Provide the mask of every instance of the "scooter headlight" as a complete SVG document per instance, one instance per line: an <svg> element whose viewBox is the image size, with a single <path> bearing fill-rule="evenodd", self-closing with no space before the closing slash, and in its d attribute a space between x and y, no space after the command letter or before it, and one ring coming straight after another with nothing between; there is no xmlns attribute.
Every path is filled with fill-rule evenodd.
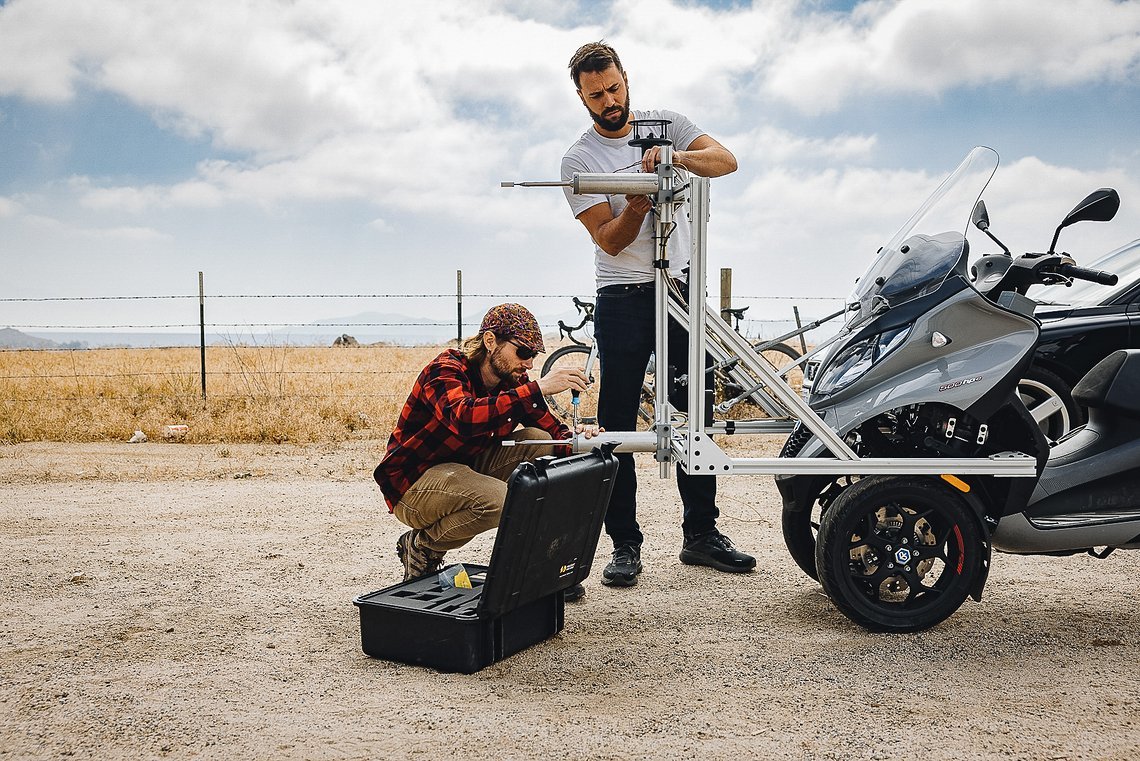
<svg viewBox="0 0 1140 761"><path fill-rule="evenodd" d="M830 394L838 391L856 381L874 366L902 344L910 331L910 324L853 343L842 350L822 369L812 388L813 394Z"/></svg>

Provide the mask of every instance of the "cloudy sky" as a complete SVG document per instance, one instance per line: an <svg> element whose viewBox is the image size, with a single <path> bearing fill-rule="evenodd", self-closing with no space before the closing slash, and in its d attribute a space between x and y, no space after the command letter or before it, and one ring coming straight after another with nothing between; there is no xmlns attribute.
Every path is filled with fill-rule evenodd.
<svg viewBox="0 0 1140 761"><path fill-rule="evenodd" d="M665 107L684 112L738 156L739 171L713 182L709 267L733 267L735 292L759 310L790 310L790 304L757 297L797 297L810 317L844 296L873 253L973 145L990 145L1003 163L986 197L995 232L1016 250L1043 250L1060 218L1087 192L1106 185L1119 189L1123 206L1115 222L1072 227L1060 241L1083 262L1140 236L1140 2L1104 0L757 0L753 3L704 0L377 2L342 0L198 0L182 3L141 0L6 0L0 8L0 299L195 294L199 270L214 294L442 293L452 291L460 268L467 293L590 294L593 287L592 246L557 190L501 189L500 181L555 179L563 151L590 124L567 76L567 59L582 42L604 38L618 48L628 71L634 107ZM231 301L211 314L213 320L302 322L369 310L448 319L455 304L430 300L261 300ZM6 302L0 302L0 324L182 323L171 302ZM558 311L537 298L528 302L539 312Z"/></svg>

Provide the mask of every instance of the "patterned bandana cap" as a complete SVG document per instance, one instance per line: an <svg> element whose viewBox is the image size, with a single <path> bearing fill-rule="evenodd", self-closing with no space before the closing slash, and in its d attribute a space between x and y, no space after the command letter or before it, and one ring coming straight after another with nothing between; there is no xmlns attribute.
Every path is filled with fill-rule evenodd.
<svg viewBox="0 0 1140 761"><path fill-rule="evenodd" d="M544 352L545 349L540 328L536 319L530 311L518 304L508 303L493 307L485 315L479 330L480 334L490 330L500 337L515 339L519 344L536 352Z"/></svg>

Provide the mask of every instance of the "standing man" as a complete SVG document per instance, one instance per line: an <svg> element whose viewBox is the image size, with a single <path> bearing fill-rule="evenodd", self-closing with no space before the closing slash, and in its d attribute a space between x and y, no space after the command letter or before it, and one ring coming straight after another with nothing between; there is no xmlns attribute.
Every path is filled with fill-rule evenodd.
<svg viewBox="0 0 1140 761"><path fill-rule="evenodd" d="M550 413L543 396L572 389L586 390L587 379L582 370L563 368L532 382L526 377L537 354L545 351L540 328L533 314L518 304L501 304L486 312L478 334L466 340L461 350L447 350L430 362L418 376L388 443L385 456L373 473L391 513L411 529L398 538L396 552L404 567L404 581L439 571L446 551L460 547L482 532L498 526L507 491L506 481L520 462L549 453L549 446L503 447L502 440L566 439L571 432ZM579 432L591 438L599 428L579 426ZM571 588L566 599L580 597L584 590Z"/></svg>
<svg viewBox="0 0 1140 761"><path fill-rule="evenodd" d="M641 383L655 343L654 274L654 221L648 196L575 195L566 187L566 197L576 218L585 226L594 241L597 294L595 313L595 336L605 377L598 399L598 422L611 431L634 431ZM642 155L640 149L628 144L632 130L631 119L667 119L674 148L673 162L700 176L717 177L736 171L737 165L734 155L681 114L668 110L631 111L628 80L615 49L600 41L579 47L569 63L571 78L594 124L566 152L560 169L563 182L580 172L656 171L660 149L654 146ZM754 558L738 550L717 528L716 481L714 476L691 476L677 470L677 482L683 508L681 561L729 572L748 572L756 566ZM636 477L631 454L618 455L619 464L605 525L614 545L613 559L603 571L603 585L634 586L642 569L640 554L643 537L636 519ZM669 273L686 293L691 234L687 216L679 213L669 241ZM669 358L688 358L687 330L671 321L669 327ZM670 400L677 409L687 409L683 388ZM657 366L658 379L668 378L667 368Z"/></svg>

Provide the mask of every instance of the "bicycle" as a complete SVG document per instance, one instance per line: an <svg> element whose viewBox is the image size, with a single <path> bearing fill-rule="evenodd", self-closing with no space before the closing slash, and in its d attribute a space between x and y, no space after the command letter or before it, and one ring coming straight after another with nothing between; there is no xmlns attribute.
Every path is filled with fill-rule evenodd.
<svg viewBox="0 0 1140 761"><path fill-rule="evenodd" d="M596 343L592 341L592 332L587 326L593 322L594 303L573 297L574 306L583 317L577 325L569 326L562 320L558 320L559 340L569 339L573 344L554 350L543 365L539 376L544 376L556 368L569 367L585 370L590 384L589 390L579 396L579 423L597 424L597 402L602 376ZM653 406L655 397L653 363L651 358L642 387L638 413L638 430L646 429L653 424ZM563 392L545 396L548 406L552 412L568 422L572 419L572 393L568 390ZM574 334L580 330L591 340L589 344L581 340Z"/></svg>
<svg viewBox="0 0 1140 761"><path fill-rule="evenodd" d="M784 379L789 386L798 393L802 393L805 361L821 350L823 346L817 346L806 355L784 342L800 335L800 345L807 351L802 335L844 314L846 310L842 309L769 340L753 344L753 350L762 354ZM718 401L714 409L716 413L724 414L745 399L758 402L757 394L763 386L754 382L745 387L740 377L734 370L739 363L739 359L731 359L713 366L714 376L720 380L729 379L718 389L728 398ZM733 329L741 335L740 324L748 307L721 310L726 321L731 320Z"/></svg>
<svg viewBox="0 0 1140 761"><path fill-rule="evenodd" d="M545 375L555 368L568 366L585 370L591 382L591 391L580 396L579 422L596 424L598 391L602 375L595 342L587 343L574 334L579 331L591 338L588 325L593 322L594 303L572 297L575 307L583 317L577 325L568 325L562 320L558 320L559 340L568 339L573 343L553 352L543 365L540 375ZM757 398L765 392L754 384L744 385L745 377L734 371L739 359L711 365L717 414L725 414L746 399L763 409L770 406ZM766 358L797 392L802 384L801 353L783 341L814 328L832 316L771 340L754 343L752 348ZM652 356L647 367L638 408L638 430L652 427L655 398L655 364ZM569 391L545 397L552 412L568 421L572 418L572 397ZM738 333L747 307L725 310L732 319L734 329Z"/></svg>

